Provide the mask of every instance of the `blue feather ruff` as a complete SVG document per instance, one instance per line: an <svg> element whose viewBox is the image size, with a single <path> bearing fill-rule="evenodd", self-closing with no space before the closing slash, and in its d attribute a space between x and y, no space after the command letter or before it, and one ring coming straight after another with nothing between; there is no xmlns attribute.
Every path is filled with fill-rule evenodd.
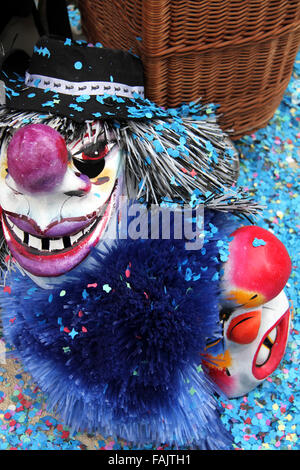
<svg viewBox="0 0 300 470"><path fill-rule="evenodd" d="M205 217L205 240L202 250L187 251L182 240L118 240L104 259L97 251L91 254L93 267L78 267L63 284L51 290L38 288L32 280L21 275L11 274L8 282L12 293L2 292L0 296L5 337L14 348L16 355L47 397L49 406L75 431L99 432L106 436L111 435L131 441L136 445L168 443L179 446L189 444L201 449L226 449L231 447L231 439L221 422L215 387L202 371L201 357L208 339L219 338L222 333L219 322L219 279L226 242L232 230L232 223L223 215L208 211Z"/></svg>

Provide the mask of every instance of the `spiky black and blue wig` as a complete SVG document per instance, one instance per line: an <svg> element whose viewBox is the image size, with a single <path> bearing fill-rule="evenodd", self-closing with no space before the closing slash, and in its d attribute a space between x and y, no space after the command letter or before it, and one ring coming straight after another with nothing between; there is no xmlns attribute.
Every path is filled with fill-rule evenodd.
<svg viewBox="0 0 300 470"><path fill-rule="evenodd" d="M75 431L80 429L120 437L139 445L149 442L153 444L168 443L179 446L188 444L201 449L227 449L231 447L231 438L222 424L216 393L220 393L202 370L201 363L207 340L220 338L222 333L219 321L219 301L221 268L232 227L232 220L217 212L206 211L204 244L201 250L186 250L183 240L118 240L104 258L97 250L91 255L95 263L84 267L80 264L64 283L52 290L40 289L26 276L12 272L7 280L12 292L1 292L0 297L5 336L24 366L48 398L48 405Z"/></svg>

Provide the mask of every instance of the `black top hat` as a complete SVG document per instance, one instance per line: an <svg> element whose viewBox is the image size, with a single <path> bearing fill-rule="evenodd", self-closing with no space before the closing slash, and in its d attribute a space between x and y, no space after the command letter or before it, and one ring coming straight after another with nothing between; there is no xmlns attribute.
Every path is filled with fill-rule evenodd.
<svg viewBox="0 0 300 470"><path fill-rule="evenodd" d="M18 110L31 111L64 116L78 122L99 119L104 120L150 119L156 117L167 117L168 113L151 102L144 98L143 70L142 63L137 57L128 52L108 49L82 41L62 40L54 38L41 37L35 46L28 68L22 75L16 74L11 70L12 60L3 63L1 77L6 86L6 107Z"/></svg>

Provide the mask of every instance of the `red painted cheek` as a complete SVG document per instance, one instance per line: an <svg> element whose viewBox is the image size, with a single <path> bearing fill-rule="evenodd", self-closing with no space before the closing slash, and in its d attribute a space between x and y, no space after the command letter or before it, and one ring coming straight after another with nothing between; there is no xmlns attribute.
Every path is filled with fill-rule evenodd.
<svg viewBox="0 0 300 470"><path fill-rule="evenodd" d="M222 369L223 370L212 368L207 368L207 372L209 376L219 387L226 395L230 396L236 389L236 381L234 377L227 375L226 370Z"/></svg>
<svg viewBox="0 0 300 470"><path fill-rule="evenodd" d="M261 321L261 310L255 310L236 316L238 317L233 318L228 327L226 335L229 340L239 344L248 344L252 343L255 339L257 337Z"/></svg>

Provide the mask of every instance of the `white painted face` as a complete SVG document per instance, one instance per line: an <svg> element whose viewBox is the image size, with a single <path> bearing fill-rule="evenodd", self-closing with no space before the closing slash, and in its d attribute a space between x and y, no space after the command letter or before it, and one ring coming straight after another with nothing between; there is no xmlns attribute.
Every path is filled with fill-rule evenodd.
<svg viewBox="0 0 300 470"><path fill-rule="evenodd" d="M208 351L208 357L214 364L205 363L208 367L209 374L213 379L226 394L230 398L241 396L246 394L257 386L277 368L284 354L288 338L290 319L289 302L283 290L277 296L270 301L254 309L236 309L224 323L224 354L215 357L212 351Z"/></svg>
<svg viewBox="0 0 300 470"><path fill-rule="evenodd" d="M12 255L29 274L39 277L56 277L68 272L88 256L92 247L96 246L103 236L113 214L116 197L119 190L122 164L121 151L111 132L108 136L104 131L103 125L99 121L90 125L90 131L79 140L72 142L67 148L64 140L57 131L43 124L31 124L16 131L7 148L2 147L0 163L0 204L2 208L2 225L5 238Z"/></svg>

